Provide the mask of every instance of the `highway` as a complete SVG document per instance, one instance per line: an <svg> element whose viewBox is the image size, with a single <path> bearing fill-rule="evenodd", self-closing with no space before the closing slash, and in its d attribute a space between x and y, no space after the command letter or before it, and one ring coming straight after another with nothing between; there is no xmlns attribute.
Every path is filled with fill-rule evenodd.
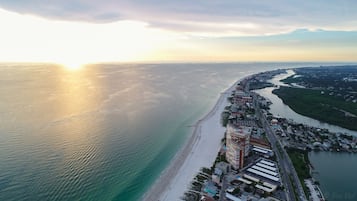
<svg viewBox="0 0 357 201"><path fill-rule="evenodd" d="M299 179L296 172L294 167L286 151L282 145L280 140L277 137L273 131L269 123L260 108L258 103L256 94L252 93L254 102L255 110L256 108L256 113L266 133L266 135L271 145L273 150L276 155L277 160L280 167L280 172L282 179L283 186L285 187L286 196L288 201L305 201L307 200ZM295 195L294 190L296 190L297 198Z"/></svg>
<svg viewBox="0 0 357 201"><path fill-rule="evenodd" d="M244 86L244 91L252 95L254 107L256 111L257 118L261 123L274 152L278 163L280 168L279 167L280 172L282 185L285 187L286 199L288 201L307 201L306 197L301 184L294 167L285 149L281 142L277 137L270 124L259 106L257 94L253 93L254 92L249 91L249 81L243 82L240 83ZM219 200L225 200L225 191L227 187L227 180L225 176L223 178L221 191Z"/></svg>

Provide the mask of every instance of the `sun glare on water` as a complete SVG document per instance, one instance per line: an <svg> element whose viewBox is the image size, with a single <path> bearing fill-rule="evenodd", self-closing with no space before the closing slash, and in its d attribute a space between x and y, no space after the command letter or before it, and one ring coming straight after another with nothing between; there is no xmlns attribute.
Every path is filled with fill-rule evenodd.
<svg viewBox="0 0 357 201"><path fill-rule="evenodd" d="M61 65L68 70L79 70L85 66L85 64L84 63L76 62L61 62Z"/></svg>

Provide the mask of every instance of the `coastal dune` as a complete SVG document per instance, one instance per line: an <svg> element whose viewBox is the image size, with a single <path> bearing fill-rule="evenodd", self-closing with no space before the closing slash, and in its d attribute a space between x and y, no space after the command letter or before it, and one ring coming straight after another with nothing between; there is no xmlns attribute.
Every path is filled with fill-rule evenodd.
<svg viewBox="0 0 357 201"><path fill-rule="evenodd" d="M221 117L221 113L228 104L227 98L235 87L239 81L237 81L229 88L223 92L221 94L218 100L212 110L195 124L195 128L192 134L183 147L176 155L170 164L158 179L150 190L144 195L143 200L150 201L175 201L180 199L188 189L192 180L202 167L211 167L221 146L220 142L224 135L225 127L222 126L220 121Z"/></svg>

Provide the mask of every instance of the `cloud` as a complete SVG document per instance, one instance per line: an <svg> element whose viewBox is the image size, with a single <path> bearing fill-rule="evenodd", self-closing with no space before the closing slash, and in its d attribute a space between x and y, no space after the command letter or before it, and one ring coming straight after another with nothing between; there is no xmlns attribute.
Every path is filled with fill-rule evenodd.
<svg viewBox="0 0 357 201"><path fill-rule="evenodd" d="M319 29L334 30L357 30L357 14L354 10L357 6L357 1L353 0L328 1L324 0L305 1L289 0L252 0L248 1L244 0L181 0L177 1L157 0L67 0L53 0L48 3L41 0L1 0L0 6L6 9L22 13L38 15L49 18L79 21L87 21L97 23L105 23L123 20L129 20L142 21L147 23L152 27L176 31L190 35L208 36L213 37L251 35L266 35L286 33L298 29L305 28L311 30Z"/></svg>

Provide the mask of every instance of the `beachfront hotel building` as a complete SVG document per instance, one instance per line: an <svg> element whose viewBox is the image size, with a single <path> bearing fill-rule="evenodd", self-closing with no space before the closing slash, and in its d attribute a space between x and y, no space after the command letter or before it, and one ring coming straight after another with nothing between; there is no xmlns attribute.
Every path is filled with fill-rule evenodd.
<svg viewBox="0 0 357 201"><path fill-rule="evenodd" d="M252 96L248 93L242 90L235 90L233 96L234 94L233 102L238 105L244 105L249 104L253 102L253 100Z"/></svg>
<svg viewBox="0 0 357 201"><path fill-rule="evenodd" d="M231 164L234 169L240 169L243 167L244 163L244 157L248 156L249 152L251 129L251 127L239 126L230 123L227 125L226 142L226 146L227 148L226 153L226 157L227 161Z"/></svg>

